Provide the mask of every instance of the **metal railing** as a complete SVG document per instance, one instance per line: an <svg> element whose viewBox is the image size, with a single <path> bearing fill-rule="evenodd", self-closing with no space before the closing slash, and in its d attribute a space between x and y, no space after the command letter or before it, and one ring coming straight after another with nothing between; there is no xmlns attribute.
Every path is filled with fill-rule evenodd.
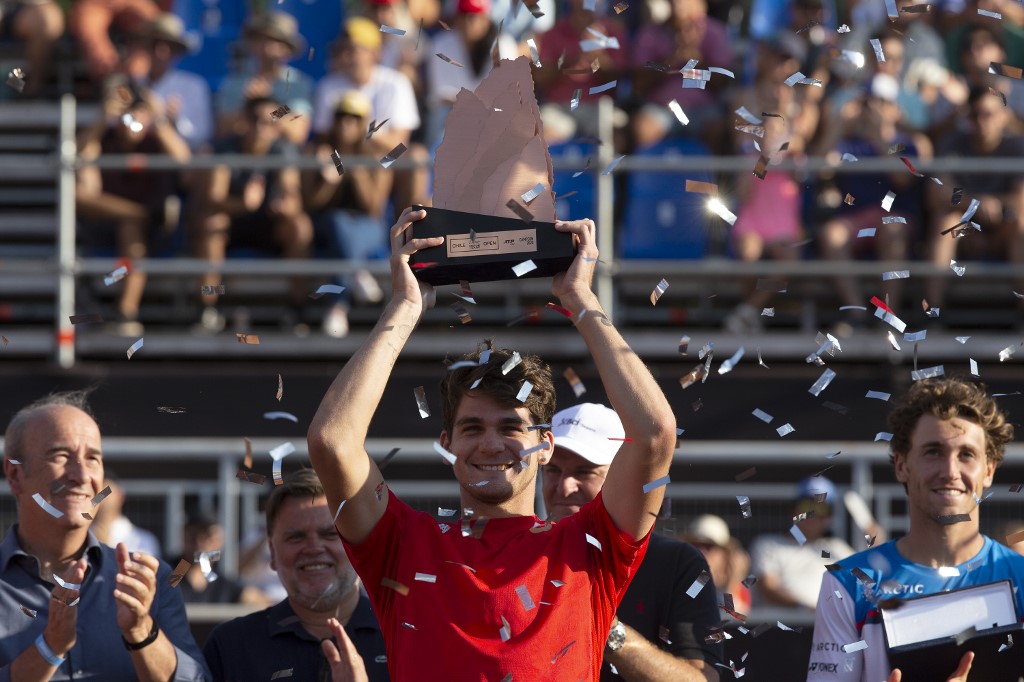
<svg viewBox="0 0 1024 682"><path fill-rule="evenodd" d="M56 261L4 263L4 273L52 274L56 279L54 360L63 368L72 367L76 362L75 331L69 317L75 312L75 280L77 276L106 273L112 268L110 259L76 258L75 172L87 162L78 157L76 145L76 99L66 94L60 102L59 153L54 157L24 156L4 157L3 166L15 161L20 169L45 168L58 175L58 228ZM596 104L597 158L588 171L595 179L596 220L613 228L598 230L599 248L604 257L595 277L595 289L607 312L614 318L616 297L613 287L614 278L665 273L665 262L619 262L615 257L615 231L613 217L613 176L600 172L613 160L613 104L605 97ZM692 277L781 276L806 279L846 274L859 277L877 276L880 271L913 268L915 277L953 277L952 271L926 263L836 262L809 261L742 263L725 259L710 258L700 261L673 261L672 273ZM150 274L195 275L211 271L227 274L334 275L365 267L365 263L330 260L250 260L212 265L199 259L179 258L171 260L143 259L132 264ZM323 162L310 155L289 159L243 155L196 156L184 165L165 155L105 155L87 163L100 168L130 168L140 171L175 169L203 169L226 164L236 168L272 169L286 165L305 170L321 168ZM622 173L634 170L669 172L700 170L704 171L745 173L751 171L751 156L673 157L626 157L617 167ZM787 158L769 172L791 170L806 174L827 173L909 172L898 158L891 156L839 163L827 157ZM914 161L919 171L925 174L953 171L1005 172L1020 173L1020 159L1007 158L942 158L929 161ZM1024 265L986 264L984 268L971 268L970 276L992 279L1024 279ZM582 160L554 159L555 169L584 170ZM379 163L372 157L346 159L346 164L355 166ZM410 168L416 163L403 157L393 167ZM385 268L386 264L370 264L370 270Z"/></svg>

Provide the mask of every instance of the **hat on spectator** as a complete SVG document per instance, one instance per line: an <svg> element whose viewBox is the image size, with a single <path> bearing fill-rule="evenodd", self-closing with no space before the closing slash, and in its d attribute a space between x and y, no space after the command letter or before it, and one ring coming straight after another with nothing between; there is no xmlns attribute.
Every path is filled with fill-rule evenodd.
<svg viewBox="0 0 1024 682"><path fill-rule="evenodd" d="M170 13L162 13L148 23L142 31L142 37L154 41L162 41L171 44L177 52L188 52L191 48L185 32L184 24L178 16Z"/></svg>
<svg viewBox="0 0 1024 682"><path fill-rule="evenodd" d="M480 14L489 15L491 10L490 0L459 0L457 6L457 12L461 14Z"/></svg>
<svg viewBox="0 0 1024 682"><path fill-rule="evenodd" d="M368 118L372 111L372 104L369 98L365 94L358 90L347 90L338 99L335 106L335 114L347 114L363 118Z"/></svg>
<svg viewBox="0 0 1024 682"><path fill-rule="evenodd" d="M552 431L555 447L561 447L574 452L595 465L602 466L610 464L621 446L625 433L620 420L614 410L603 405L592 403L582 403L556 413L552 419Z"/></svg>
<svg viewBox="0 0 1024 682"><path fill-rule="evenodd" d="M382 40L379 26L365 17L353 17L346 21L343 32L339 39L341 42L347 41L353 45L371 50L380 50Z"/></svg>
<svg viewBox="0 0 1024 682"><path fill-rule="evenodd" d="M711 544L720 547L728 547L731 537L727 523L721 517L710 514L705 514L697 517L688 523L681 534L682 539L688 542L698 544Z"/></svg>
<svg viewBox="0 0 1024 682"><path fill-rule="evenodd" d="M293 52L298 52L304 47L305 41L299 32L297 20L290 14L278 11L273 11L254 14L247 23L244 30L245 37L260 36L284 43L290 47Z"/></svg>
<svg viewBox="0 0 1024 682"><path fill-rule="evenodd" d="M836 494L836 487L829 479L822 476L811 476L803 479L799 482L797 496L798 501L813 500L829 506L833 506Z"/></svg>

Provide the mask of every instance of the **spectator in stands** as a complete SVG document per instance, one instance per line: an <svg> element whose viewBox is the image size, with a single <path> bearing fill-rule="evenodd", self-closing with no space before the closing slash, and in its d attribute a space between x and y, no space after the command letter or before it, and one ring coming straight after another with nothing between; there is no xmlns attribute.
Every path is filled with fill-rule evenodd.
<svg viewBox="0 0 1024 682"><path fill-rule="evenodd" d="M596 213L594 174L587 172L578 172L597 154L597 139L577 135L578 127L575 119L566 106L550 103L539 106L544 129L544 138L553 160L558 159L578 163L577 169L559 169L557 165L553 173L553 189L556 194L555 208L557 219L564 220L580 219Z"/></svg>
<svg viewBox="0 0 1024 682"><path fill-rule="evenodd" d="M25 83L21 94L24 98L38 96L46 85L52 72L54 49L57 42L64 33L65 23L64 13L60 5L53 0L16 0L0 4L0 38L9 36L25 45Z"/></svg>
<svg viewBox="0 0 1024 682"><path fill-rule="evenodd" d="M111 29L115 28L127 36L142 31L147 23L157 18L163 8L170 7L150 0L73 0L70 10L69 23L70 31L76 40L83 59L94 82L103 83L109 76L120 72L132 79L144 78L149 69L147 57L142 51L130 54L124 63L111 37Z"/></svg>
<svg viewBox="0 0 1024 682"><path fill-rule="evenodd" d="M245 603L265 606L269 603L256 588L246 587L229 577L216 573L215 564L211 559L210 572L204 571L200 558L203 553L210 555L221 552L223 545L224 533L222 528L212 516L204 513L191 514L183 529L181 557L194 564L178 586L186 603Z"/></svg>
<svg viewBox="0 0 1024 682"><path fill-rule="evenodd" d="M107 469L105 483L110 489L110 493L93 513L94 518L91 530L100 542L111 547L124 543L130 552L139 551L158 557L162 556L161 544L155 534L134 524L123 512L127 494L112 470Z"/></svg>
<svg viewBox="0 0 1024 682"><path fill-rule="evenodd" d="M452 30L437 32L432 39L427 53L433 56L426 61L426 80L427 130L425 138L427 146L434 148L442 140L444 123L457 95L462 88L473 91L492 70L492 47L497 43L499 58L514 59L518 56L516 43L508 34L501 32L490 16L490 0L459 0L452 22ZM442 54L461 64L461 68L440 59L436 54Z"/></svg>
<svg viewBox="0 0 1024 682"><path fill-rule="evenodd" d="M920 225L919 205L923 191L921 181L902 165L890 173L850 173L837 175L833 201L837 204L826 213L817 239L823 258L837 261L850 260L857 253L870 252L871 246L879 260L903 261L910 256L910 246ZM852 154L854 159L879 158L895 155L913 159L931 157L931 144L922 134L904 132L899 126L898 83L892 76L879 73L870 80L860 96L843 106L838 121L828 120L819 145L819 154L833 156L838 162L843 155ZM864 306L860 288L854 277L838 276L835 281L841 305ZM898 305L900 279L883 281L882 288L893 306ZM875 227L875 237L858 237L860 229ZM854 311L853 323L862 323L868 315L862 311ZM843 162L854 163L848 156ZM886 199L891 191L895 198Z"/></svg>
<svg viewBox="0 0 1024 682"><path fill-rule="evenodd" d="M960 53L960 64L962 68L965 91L973 87L991 87L1004 96L1008 107L1012 110L1018 119L1024 120L1024 87L1021 87L1020 80L1002 75L990 73L993 63L1017 65L1008 61L1009 56L1003 42L1005 40L996 28L984 25L969 26L963 34Z"/></svg>
<svg viewBox="0 0 1024 682"><path fill-rule="evenodd" d="M742 581L746 579L750 564L749 557L737 539L731 537L728 525L720 516L705 514L697 517L687 524L680 535L680 539L692 545L702 552L706 560L721 602L726 594L731 595L733 600L733 610L743 614L749 613L752 603L750 588Z"/></svg>
<svg viewBox="0 0 1024 682"><path fill-rule="evenodd" d="M20 409L10 421L5 432L4 473L17 505L17 522L9 528L0 548L0 676L10 680L71 679L87 675L104 680L209 680L209 673L191 634L180 595L166 584L171 569L154 555L129 551L123 543L112 549L98 542L90 530L93 498L102 490L104 472L100 429L89 412L84 393L55 393Z"/></svg>
<svg viewBox="0 0 1024 682"><path fill-rule="evenodd" d="M999 170L990 172L955 172L942 175L943 187L928 182L927 195L932 217L932 224L927 235L930 261L940 268L948 268L952 258L1002 257L1015 264L1024 263L1024 175ZM938 153L941 158L972 157L982 160L986 157L1021 158L1024 153L1024 138L1013 132L1015 123L1012 112L1003 103L1001 97L983 85L971 89L968 98L967 130L958 130L940 143ZM939 278L929 280L926 291L927 299L932 306L940 306L944 299L946 282ZM973 198L980 202L977 211L970 220L982 226L979 232L967 225L943 234L960 223L960 218ZM963 188L963 200L954 205L950 199L956 188ZM1016 287L1020 291L1024 283L1017 282Z"/></svg>
<svg viewBox="0 0 1024 682"><path fill-rule="evenodd" d="M622 229L618 239L619 256L625 258L668 259L700 259L707 252L709 240L709 214L706 207L709 196L703 193L685 191L687 180L711 184L711 172L689 170L684 172L630 171L625 192L627 201ZM704 144L695 139L669 137L676 120L667 108L656 104L647 104L631 117L630 127L635 145L632 156L645 158L702 157L711 153Z"/></svg>
<svg viewBox="0 0 1024 682"><path fill-rule="evenodd" d="M215 682L266 679L287 676L297 680L363 680L383 682L389 679L382 633L367 596L360 590L360 581L348 559L334 525L323 487L312 470L304 469L289 476L274 489L265 507L272 565L285 585L288 598L269 608L216 626L203 649ZM282 668L290 670L288 675L280 674Z"/></svg>
<svg viewBox="0 0 1024 682"><path fill-rule="evenodd" d="M78 214L84 222L83 239L88 244L101 244L113 231L119 256L128 259L144 258L152 246L178 230L177 178L172 171L140 172L126 168L101 169L94 166L82 166L77 174L76 205ZM151 90L134 86L120 77L114 77L105 87L100 118L80 135L78 145L80 158L88 163L105 154L166 154L181 162L189 161L191 154L188 145L167 118L164 101ZM139 336L144 332L138 316L146 279L144 272L131 268L124 278L118 306L118 319L114 326L116 333L127 336Z"/></svg>
<svg viewBox="0 0 1024 682"><path fill-rule="evenodd" d="M218 143L215 152L222 154L234 153L275 159L280 164L263 172L220 165L210 172L204 199L205 211L200 228L198 253L213 263L223 262L229 244L264 249L271 246L289 260L309 257L313 234L312 223L303 209L299 171L292 164L299 153L282 131L283 120L275 120L276 102L264 97L255 97L245 101L246 127L242 134L231 136ZM282 317L282 326L300 331L301 308L306 299L306 283L300 278L293 278L291 285L291 307ZM203 295L204 306L199 329L215 333L224 327L224 318L216 308L218 294L212 292ZM220 282L220 274L211 272L204 277L203 286L216 287Z"/></svg>
<svg viewBox="0 0 1024 682"><path fill-rule="evenodd" d="M373 114L379 127L372 135L388 151L401 144L408 148L400 161L408 159L423 165L430 157L423 145L411 144L412 133L420 127L421 122L412 85L401 72L379 65L382 37L379 27L364 17L354 17L347 21L336 45L332 71L319 82L316 90L313 129L316 135L322 137L328 133L333 124L334 108L342 94L351 90L359 90L371 100ZM403 206L419 203L429 203L429 171L422 166L414 170L394 170L394 206Z"/></svg>
<svg viewBox="0 0 1024 682"><path fill-rule="evenodd" d="M229 74L219 86L214 101L217 118L217 138L240 134L246 127L246 101L255 98L266 98L274 102L276 107L283 104L290 110L282 119L281 134L294 145L304 145L309 135L314 83L310 77L297 69L288 68L287 63L296 54L302 51L304 40L298 31L296 20L288 13L277 11L255 13L245 25L244 35L249 54L242 71Z"/></svg>
<svg viewBox="0 0 1024 682"><path fill-rule="evenodd" d="M818 126L819 108L815 88L794 88L786 86L783 81L798 70L805 51L803 43L790 33L784 31L758 45L757 74L753 85L739 92L731 108L744 107L762 121L758 126L739 121L732 133L734 151L749 156L756 171L763 162L762 178L748 172L739 176L735 193L741 203L730 235L735 256L745 262L755 262L765 258L781 261L795 261L802 253L796 244L803 239L805 232L802 218L803 190L794 173L771 167L786 158L803 156ZM774 292L756 290L756 281L748 279L745 283L745 300L725 318L725 328L736 334L749 333L762 327L761 314Z"/></svg>
<svg viewBox="0 0 1024 682"><path fill-rule="evenodd" d="M213 138L213 117L210 88L201 76L175 68L176 63L189 49L182 20L171 13L162 13L145 27L135 38L132 47L147 53L150 65L149 73L144 82L165 102L167 117L194 152L207 149Z"/></svg>
<svg viewBox="0 0 1024 682"><path fill-rule="evenodd" d="M586 8L587 0L565 0L567 10L548 31L536 36L541 66L534 69L534 79L539 102L568 106L577 90L581 91L581 101L586 101L591 87L597 87L622 78L628 70L629 35L619 19L601 15ZM618 48L607 44L598 36L590 32L588 28L618 43ZM608 96L617 97L620 93L617 89L606 92Z"/></svg>
<svg viewBox="0 0 1024 682"><path fill-rule="evenodd" d="M896 478L905 487L909 530L904 536L843 559L822 581L816 614L808 680L840 680L852 682L901 679L891 668L878 600L909 595L916 597L1008 579L1015 588L1013 610L1024 614L1024 592L1020 588L1024 557L980 533L980 502L1003 459L1006 443L1013 441L1014 427L984 387L958 378L916 381L889 413L891 457ZM974 654L966 653L955 672L950 671L950 682L966 681ZM849 657L842 646L861 640L867 645L864 651ZM945 634L953 635L963 628L954 618Z"/></svg>
<svg viewBox="0 0 1024 682"><path fill-rule="evenodd" d="M399 72L407 78L418 98L423 96L421 78L422 62L430 55L428 41L425 36L420 35L420 27L411 15L409 5L403 0L362 0L365 15L375 24L386 26L406 31L402 36L390 34L383 36L379 61L380 65ZM436 23L436 19L425 25L429 27Z"/></svg>
<svg viewBox="0 0 1024 682"><path fill-rule="evenodd" d="M723 75L713 74L703 88L685 88L678 72L690 59L698 60L698 68L719 67L732 70L733 53L723 24L707 15L707 0L672 0L672 12L666 23L645 25L636 37L636 48L633 52L633 72L635 95L639 100L666 105L675 99L691 121L683 130L684 134L701 138L714 150L721 149L726 131L723 123L725 110L718 94L734 81ZM669 67L666 73L647 66L649 61Z"/></svg>
<svg viewBox="0 0 1024 682"><path fill-rule="evenodd" d="M715 590L708 584L694 598L686 592L709 565L692 545L652 532L646 554L617 611L619 621L610 634L603 654L602 679L701 681L719 679L715 666L724 662L721 644L705 641L720 622ZM624 437L623 425L614 411L600 404L582 403L556 413L552 419L554 450L549 462L542 467L543 494L549 522L561 522L579 511L581 507L597 497Z"/></svg>
<svg viewBox="0 0 1024 682"><path fill-rule="evenodd" d="M384 258L387 254L387 228L384 218L385 207L391 190L392 173L376 164L368 167L351 165L342 172L330 157L335 150L343 159L353 156L381 157L388 152L374 137L367 139L366 131L372 115L371 101L361 91L352 90L343 94L336 104L333 126L326 140L316 145L314 151L322 165L320 170L307 173L303 184L306 208L310 211L319 240L326 243L326 248L317 251L333 257L359 261ZM384 296L373 275L363 268L342 279L347 288L338 297L325 317L323 327L325 333L336 338L346 336L348 329L349 290L361 301L377 303Z"/></svg>
<svg viewBox="0 0 1024 682"><path fill-rule="evenodd" d="M947 64L955 71L964 72L960 57L964 42L964 34L978 25L993 28L1002 34L1001 39L1007 51L1006 63L1019 67L1024 61L1024 7L1013 0L968 0L961 4L962 12L948 12L944 14L945 29L944 34ZM998 20L979 14L979 10L998 13L1002 18Z"/></svg>
<svg viewBox="0 0 1024 682"><path fill-rule="evenodd" d="M836 487L827 478L817 476L805 478L799 483L792 526L786 535L760 535L751 546L752 571L757 578L754 596L758 605L768 605L814 609L817 602L819 589L826 565L842 559L854 552L844 540L828 535L832 524L833 506L836 502Z"/></svg>
<svg viewBox="0 0 1024 682"><path fill-rule="evenodd" d="M587 313L576 326L594 359L606 391L630 438L609 470L602 493L560 524L545 525L534 517L537 468L549 459L554 437L546 429L554 413L554 389L549 368L537 358L487 346L485 359L478 352L463 356L466 365L443 373L444 426L439 443L459 482L465 534L483 539L473 543L459 531L409 507L390 491L365 449L366 433L383 394L394 363L424 311L431 289L423 295L407 259L418 250L442 244L443 238L414 239L409 228L427 212L407 209L392 229L392 299L372 331L327 392L308 430L309 454L326 490L329 508L339 509L336 527L380 617L392 676L403 679L418 676L428 660L435 678L450 679L469 669L478 678L501 679L514 670L517 679L596 679L599 674L601 657L619 602L643 556L664 495L664 485L645 491L645 484L667 475L675 445L675 417L653 377L608 320L591 288L598 255L593 221L557 223L555 228L578 239L578 253L568 270L554 277L552 288L561 306ZM411 579L416 571L437 577L437 585Z"/></svg>

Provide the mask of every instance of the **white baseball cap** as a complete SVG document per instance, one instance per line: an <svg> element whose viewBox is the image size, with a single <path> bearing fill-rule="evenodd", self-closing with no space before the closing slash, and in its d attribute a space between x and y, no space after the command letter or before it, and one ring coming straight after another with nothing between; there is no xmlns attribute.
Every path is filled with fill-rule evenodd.
<svg viewBox="0 0 1024 682"><path fill-rule="evenodd" d="M709 543L721 547L727 547L731 539L729 528L726 522L720 517L708 513L695 518L686 526L681 535L684 540L693 543Z"/></svg>
<svg viewBox="0 0 1024 682"><path fill-rule="evenodd" d="M562 447L575 453L594 464L601 466L610 464L621 446L626 433L615 411L601 404L591 403L582 403L556 413L551 421L555 447Z"/></svg>

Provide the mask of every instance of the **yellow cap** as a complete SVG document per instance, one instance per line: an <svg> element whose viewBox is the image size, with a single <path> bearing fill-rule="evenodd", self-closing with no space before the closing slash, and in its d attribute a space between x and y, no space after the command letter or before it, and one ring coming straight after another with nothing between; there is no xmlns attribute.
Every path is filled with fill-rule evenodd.
<svg viewBox="0 0 1024 682"><path fill-rule="evenodd" d="M364 118L369 118L372 110L372 104L369 98L359 90L347 90L339 97L335 106L335 112L341 114L348 114Z"/></svg>
<svg viewBox="0 0 1024 682"><path fill-rule="evenodd" d="M378 50L381 46L382 40L379 26L368 19L364 17L353 17L346 22L344 32L350 42L354 45L372 50Z"/></svg>

